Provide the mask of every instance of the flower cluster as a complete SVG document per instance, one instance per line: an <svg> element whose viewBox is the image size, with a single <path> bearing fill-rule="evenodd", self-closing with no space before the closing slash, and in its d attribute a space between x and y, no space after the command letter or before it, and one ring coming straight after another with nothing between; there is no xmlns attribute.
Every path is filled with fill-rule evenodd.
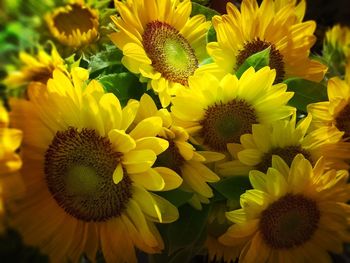
<svg viewBox="0 0 350 263"><path fill-rule="evenodd" d="M26 13L33 11L27 32L33 32L33 43L29 39L12 49L5 49L7 42L0 39L0 57L5 53L7 57L3 68L7 75L1 80L0 121L0 232L3 236L12 228L20 234L25 245L36 247L53 262L95 262L101 260L111 263L155 262L190 262L195 256L205 262L276 263L333 262L333 254L342 254L344 245L350 242L350 188L348 171L350 162L350 28L337 25L327 31L320 54L312 54L311 49L317 40L315 35L316 21L303 19L307 8L305 0L244 0L239 4L227 3L225 15L204 5L211 1L170 0L118 0L114 1L80 0L38 0L31 8L29 0ZM9 3L9 14L5 27L12 28L11 12L21 14L20 7ZM20 26L18 34L26 34Z"/></svg>

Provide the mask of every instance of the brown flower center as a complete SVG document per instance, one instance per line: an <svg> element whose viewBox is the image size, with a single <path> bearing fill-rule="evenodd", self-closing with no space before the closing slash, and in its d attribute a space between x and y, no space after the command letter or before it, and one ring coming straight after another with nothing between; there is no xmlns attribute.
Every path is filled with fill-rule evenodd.
<svg viewBox="0 0 350 263"><path fill-rule="evenodd" d="M169 146L166 151L157 156L157 159L155 163L155 166L161 167L165 167L169 168L173 170L179 174L181 174L181 166L184 164L185 160L180 153L174 142L172 140L168 140L169 144Z"/></svg>
<svg viewBox="0 0 350 263"><path fill-rule="evenodd" d="M251 133L252 125L258 123L257 116L254 108L245 101L243 100L237 100L235 99L226 103L213 104L206 109L204 119L199 123L202 125L201 134L204 140L204 143L213 149L219 151L226 151L227 143L240 143L240 136L247 133Z"/></svg>
<svg viewBox="0 0 350 263"><path fill-rule="evenodd" d="M340 111L335 119L336 123L336 126L339 130L344 132L343 138L345 139L349 139L350 137L350 105L348 104L341 110L343 111Z"/></svg>
<svg viewBox="0 0 350 263"><path fill-rule="evenodd" d="M48 80L51 78L54 70L53 64L52 66L49 66L35 69L32 73L31 80L31 81L40 82L46 85Z"/></svg>
<svg viewBox="0 0 350 263"><path fill-rule="evenodd" d="M272 164L272 157L273 155L277 155L281 157L287 164L289 166L290 166L295 156L300 153L304 155L305 158L311 162L312 162L311 154L300 146L300 145L296 146L289 146L282 148L278 147L273 149L269 152L264 155L261 161L256 167L256 169L262 172L266 172L268 169Z"/></svg>
<svg viewBox="0 0 350 263"><path fill-rule="evenodd" d="M71 35L78 30L82 33L87 33L90 29L94 28L94 21L97 17L92 13L90 9L82 6L78 4L72 4L65 7L65 11L59 13L53 18L54 24L58 31L65 34L66 36Z"/></svg>
<svg viewBox="0 0 350 263"><path fill-rule="evenodd" d="M276 74L275 83L278 83L283 81L285 74L285 70L284 66L283 55L276 49L275 45L269 42L260 40L261 39L257 39L250 42L247 42L237 56L236 61L236 70L244 63L246 59L252 55L264 50L269 47L271 47L270 52L269 67L276 70Z"/></svg>
<svg viewBox="0 0 350 263"><path fill-rule="evenodd" d="M152 60L152 65L156 71L160 72L165 79L184 85L188 85L188 79L198 67L198 61L193 49L187 40L180 33L176 28L164 22L156 21L148 23L142 36L144 48L148 56Z"/></svg>
<svg viewBox="0 0 350 263"><path fill-rule="evenodd" d="M125 173L122 180L116 185L113 181L113 173L119 162L122 154L113 150L109 139L98 135L95 130L87 129L78 130L70 127L66 130L57 132L45 154L45 177L50 192L58 204L68 213L78 219L88 222L93 221L97 222L121 215L132 195L131 188L131 180Z"/></svg>
<svg viewBox="0 0 350 263"><path fill-rule="evenodd" d="M317 230L321 214L315 201L300 194L288 194L283 197L271 204L270 204L268 208L262 212L259 227L262 237L266 243L268 245L274 249L287 249L299 246L311 239L316 230Z"/></svg>

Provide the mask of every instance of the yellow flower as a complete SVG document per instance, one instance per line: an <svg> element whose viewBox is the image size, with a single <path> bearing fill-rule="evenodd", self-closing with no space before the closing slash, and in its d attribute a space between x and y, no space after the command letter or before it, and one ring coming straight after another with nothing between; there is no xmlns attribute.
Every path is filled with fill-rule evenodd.
<svg viewBox="0 0 350 263"><path fill-rule="evenodd" d="M88 76L87 70L74 67L70 77L60 71L54 71L53 78L48 81L47 88L38 85L29 87L29 100L12 100L13 127L22 127L24 132L23 157L23 174L28 191L16 211L14 224L21 232L26 242L40 247L42 251L50 255L52 262L72 261L76 263L83 252L94 262L96 251L100 248L107 262L136 262L134 246L148 253L158 253L163 247L163 242L153 222L170 223L178 218L178 210L166 200L149 191L159 191L177 188L182 183L176 174L170 174L165 178L151 168L159 154L166 150L169 142L156 137L162 127L162 119L158 117L147 118L131 129L131 125L136 115L139 103L131 99L123 109L117 97L110 93L105 94L103 88L97 81L93 80L87 84Z"/></svg>
<svg viewBox="0 0 350 263"><path fill-rule="evenodd" d="M158 110L154 102L150 96L145 94L141 97L139 110L134 122L138 123L147 118L157 116L162 118L163 122L162 128L156 136L168 141L169 147L157 157L154 169L165 177L173 173L178 174L182 177L183 181L181 188L185 191L195 193L189 202L197 209L202 209L201 203L209 203L209 198L213 197L213 191L207 183L210 182L216 182L220 179L213 171L208 168L205 164L217 161L224 158L224 155L215 152L205 151L196 151L194 147L188 142L189 136L187 132L181 127L175 125L169 112L165 109Z"/></svg>
<svg viewBox="0 0 350 263"><path fill-rule="evenodd" d="M288 117L295 111L295 109L285 105L294 94L291 92L285 92L287 88L285 84L272 85L275 79L276 72L268 67L265 67L256 72L251 68L244 73L239 80L234 75L228 74L220 81L216 78L208 74L204 76L196 75L190 78L189 83L190 89L182 90L176 97L172 99L173 106L171 108L172 113L176 118L178 125L184 127L194 138L198 143L215 150L225 152L227 143L238 143L241 135L251 132L252 124L261 123L265 124L274 121Z"/></svg>
<svg viewBox="0 0 350 263"><path fill-rule="evenodd" d="M53 44L51 47L51 53L49 54L40 46L38 51L36 55L31 55L23 51L19 55L20 60L22 64L21 68L18 71L10 72L8 77L5 80L5 84L11 87L15 87L23 85L27 85L31 82L40 82L46 85L48 79L52 77L52 74L55 69L59 69L66 72L65 62L57 51L56 47Z"/></svg>
<svg viewBox="0 0 350 263"><path fill-rule="evenodd" d="M350 56L350 28L345 26L337 25L335 25L326 32L325 39L325 45L330 45L333 50L336 50L342 52L340 53L346 57L344 58L349 58Z"/></svg>
<svg viewBox="0 0 350 263"><path fill-rule="evenodd" d="M16 171L21 167L21 160L19 156L15 151L19 148L22 138L22 132L16 129L8 128L9 122L9 118L8 114L1 101L0 102L0 175L2 175Z"/></svg>
<svg viewBox="0 0 350 263"><path fill-rule="evenodd" d="M97 40L99 36L99 13L97 9L93 9L82 0L74 0L66 6L58 7L51 12L45 15L47 25L53 37L59 41L63 45L75 48L79 48L85 45L89 45Z"/></svg>
<svg viewBox="0 0 350 263"><path fill-rule="evenodd" d="M3 199L12 198L15 192L19 187L14 184L18 183L18 177L13 173L20 169L22 163L20 157L14 152L19 148L22 138L22 133L20 130L8 128L9 118L6 110L3 106L0 100L0 233L2 233L4 229L3 223L4 215L4 206Z"/></svg>
<svg viewBox="0 0 350 263"><path fill-rule="evenodd" d="M333 127L323 127L307 134L311 121L311 115L309 115L296 125L296 116L295 115L289 120L283 120L275 122L271 125L254 124L252 128L252 134L243 134L240 140L241 144L228 144L228 150L235 159L219 165L219 170L222 175L235 175L248 174L249 171L255 169L265 173L271 165L271 160L273 155L279 155L289 166L295 156L300 153L313 164L322 156L324 156L327 167L336 168L349 168L344 159L350 159L350 147L341 147L338 143L344 134ZM338 146L337 151L330 153L326 150L330 145Z"/></svg>
<svg viewBox="0 0 350 263"><path fill-rule="evenodd" d="M188 79L200 65L205 57L206 34L210 26L210 22L206 22L204 15L197 15L190 18L191 9L192 5L190 0L179 1L177 0L164 0L160 1L152 0L129 0L125 1L115 1L116 7L121 17L111 17L119 32L111 33L110 37L117 47L123 51L124 56L122 60L123 64L132 72L137 74L141 74L141 79L147 81L154 91L158 93L162 106L165 107L169 105L171 96L175 95L177 91L188 85Z"/></svg>
<svg viewBox="0 0 350 263"><path fill-rule="evenodd" d="M256 263L275 262L287 263L296 262L317 262L332 263L331 256L326 252L341 253L343 248L341 243L350 241L349 224L350 206L345 203L349 200L350 187L347 183L349 173L345 170L330 170L325 173L325 163L321 158L313 168L309 161L299 154L294 159L290 167L278 156L274 156L272 162L272 168L269 168L266 174L258 171L250 171L250 181L254 189L248 191L240 197L241 209L236 210L226 213L227 218L234 223L219 239L224 245L241 248L239 262L243 263L252 262Z"/></svg>
<svg viewBox="0 0 350 263"><path fill-rule="evenodd" d="M316 38L313 34L317 24L313 21L302 22L305 11L305 1L301 1L298 5L294 5L296 1L282 1L264 0L259 8L256 0L243 0L240 11L231 3L227 3L227 14L220 16L214 16L213 21L213 25L217 33L217 37L218 41L209 43L207 47L209 53L223 73L231 73L236 71L248 57L258 52L270 47L270 59L269 66L275 69L277 73L275 82L280 82L290 77L300 77L315 81L321 81L328 67L316 61L308 58L311 46L315 43Z"/></svg>
<svg viewBox="0 0 350 263"><path fill-rule="evenodd" d="M331 78L328 82L327 90L328 94L328 101L311 104L308 105L308 112L312 114L313 120L312 125L312 129L316 129L320 127L329 127L334 126L340 131L344 132L344 140L349 140L350 134L350 78L350 64L348 64L346 70L345 80L340 79L339 77L335 77Z"/></svg>

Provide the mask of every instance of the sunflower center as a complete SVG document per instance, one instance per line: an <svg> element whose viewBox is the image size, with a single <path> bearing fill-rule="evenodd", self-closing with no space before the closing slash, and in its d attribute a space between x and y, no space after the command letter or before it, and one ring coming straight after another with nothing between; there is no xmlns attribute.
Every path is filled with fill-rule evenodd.
<svg viewBox="0 0 350 263"><path fill-rule="evenodd" d="M51 78L52 78L53 70L54 69L50 66L46 67L44 67L35 69L31 78L31 80L36 82L40 82L46 85L48 80Z"/></svg>
<svg viewBox="0 0 350 263"><path fill-rule="evenodd" d="M262 212L259 228L265 243L275 249L287 249L299 246L306 242L311 238L318 227L318 225L320 218L320 212L316 202L299 194L294 195L292 194L288 194L271 204L267 209Z"/></svg>
<svg viewBox="0 0 350 263"><path fill-rule="evenodd" d="M94 27L93 20L96 19L95 15L87 8L85 8L78 4L69 5L55 16L53 20L55 26L59 32L63 33L67 36L72 34L79 29L81 33L87 33L90 29Z"/></svg>
<svg viewBox="0 0 350 263"><path fill-rule="evenodd" d="M250 42L247 42L244 46L239 52L236 58L236 70L244 63L246 59L252 55L264 50L269 47L271 48L270 50L269 67L276 70L276 74L275 83L278 83L282 81L285 75L285 69L284 65L283 56L276 48L275 45L269 42L260 40L261 39L257 39Z"/></svg>
<svg viewBox="0 0 350 263"><path fill-rule="evenodd" d="M258 123L256 112L253 107L243 100L235 100L225 103L220 102L219 104L216 103L206 109L204 119L200 123L202 126L201 133L205 143L213 149L219 151L225 151L227 143L239 143L241 134L251 133L252 125Z"/></svg>
<svg viewBox="0 0 350 263"><path fill-rule="evenodd" d="M162 167L166 167L171 169L175 171L180 174L181 172L180 167L184 164L185 160L180 153L174 142L172 140L168 140L169 144L169 146L166 151L157 156L157 160L156 161L155 166Z"/></svg>
<svg viewBox="0 0 350 263"><path fill-rule="evenodd" d="M335 120L336 120L336 125L339 130L344 132L343 138L349 139L350 135L350 105L348 104L341 110L343 111L340 111Z"/></svg>
<svg viewBox="0 0 350 263"><path fill-rule="evenodd" d="M119 216L123 211L132 194L131 189L131 180L125 173L122 180L116 185L113 181L113 173L119 162L122 154L113 150L112 146L108 138L102 137L96 134L95 130L89 129L82 129L80 132L76 129L71 127L66 130L57 132L45 154L45 177L50 192L58 204L68 213L78 219L89 222L93 221L97 222L106 220L113 217Z"/></svg>
<svg viewBox="0 0 350 263"><path fill-rule="evenodd" d="M268 168L272 166L272 157L273 155L277 155L281 157L287 164L289 166L290 166L295 156L300 153L304 155L305 158L311 162L312 162L311 154L307 151L303 149L300 145L296 146L289 146L282 148L278 147L273 149L269 152L264 155L261 161L256 167L256 169L262 172L267 172Z"/></svg>
<svg viewBox="0 0 350 263"><path fill-rule="evenodd" d="M198 62L193 49L187 40L180 33L176 28L164 22L154 21L147 24L144 32L142 36L144 48L148 56L152 60L152 65L156 71L160 72L165 79L184 85L188 85L188 77L192 75L198 66Z"/></svg>

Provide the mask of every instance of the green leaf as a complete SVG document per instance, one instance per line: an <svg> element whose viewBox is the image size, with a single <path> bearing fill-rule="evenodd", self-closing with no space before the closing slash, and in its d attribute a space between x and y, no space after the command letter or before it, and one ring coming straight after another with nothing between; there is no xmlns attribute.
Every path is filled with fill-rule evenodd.
<svg viewBox="0 0 350 263"><path fill-rule="evenodd" d="M200 4L192 2L192 9L191 16L194 16L200 14L204 15L206 18L206 20L211 20L214 15L221 15L216 11Z"/></svg>
<svg viewBox="0 0 350 263"><path fill-rule="evenodd" d="M239 68L235 73L238 78L240 78L242 75L248 68L253 67L256 71L264 67L269 65L270 55L270 47L269 47L264 50L254 54L247 58L245 61Z"/></svg>
<svg viewBox="0 0 350 263"><path fill-rule="evenodd" d="M195 0L191 1L202 5L208 5L210 2L210 0Z"/></svg>
<svg viewBox="0 0 350 263"><path fill-rule="evenodd" d="M170 260L166 261L167 262L172 263L176 263L180 262L183 263L192 262L193 257L199 254L199 253L202 249L207 237L207 234L206 227L201 233L195 244L192 246L186 247L179 250L175 253L172 256Z"/></svg>
<svg viewBox="0 0 350 263"><path fill-rule="evenodd" d="M222 195L228 199L231 200L239 200L241 195L242 194L247 190L251 189L252 187L250 183L249 178L249 177L245 175L243 176L233 176L223 179L216 183L212 183L211 186Z"/></svg>
<svg viewBox="0 0 350 263"><path fill-rule="evenodd" d="M92 74L98 71L101 71L105 69L107 70L107 72L111 72L112 73L114 71L108 71L113 67L117 65L117 66L121 66L121 60L123 56L123 53L118 49L114 46L110 45L108 46L107 46L105 51L102 51L90 57L90 61L89 65L90 73Z"/></svg>
<svg viewBox="0 0 350 263"><path fill-rule="evenodd" d="M211 42L215 42L217 41L217 37L216 32L213 26L211 26L208 31L207 36L207 43Z"/></svg>
<svg viewBox="0 0 350 263"><path fill-rule="evenodd" d="M204 205L201 211L196 210L189 205L185 205L179 209L180 216L179 220L169 225L158 225L158 228L165 243L165 249L162 254L149 255L149 263L162 263L166 262L171 263L176 263L180 262L183 263L190 262L195 255L198 255L203 248L204 243L207 237L206 224L207 226L207 219L210 209L210 205Z"/></svg>
<svg viewBox="0 0 350 263"><path fill-rule="evenodd" d="M210 206L204 204L202 210L199 211L188 205L183 205L179 210L180 218L169 226L166 232L168 243L168 254L171 255L177 251L181 249L191 247L198 246L197 241L199 241L203 232L205 228L210 208Z"/></svg>
<svg viewBox="0 0 350 263"><path fill-rule="evenodd" d="M193 195L193 193L183 191L179 189L175 189L175 190L160 192L156 193L159 195L163 197L177 207L179 207L183 205L189 200L190 200Z"/></svg>
<svg viewBox="0 0 350 263"><path fill-rule="evenodd" d="M327 87L321 83L319 83L304 79L300 78L291 78L284 81L288 86L288 91L293 91L294 95L288 104L295 107L300 111L307 112L307 104L314 103L322 101L328 101L327 91Z"/></svg>
<svg viewBox="0 0 350 263"><path fill-rule="evenodd" d="M110 92L116 95L120 101L121 105L126 105L129 99L135 99L139 100L146 89L145 85L141 84L136 76L131 73L127 72L122 72L120 73L115 73L102 76L98 78L99 81L104 87L107 92Z"/></svg>

